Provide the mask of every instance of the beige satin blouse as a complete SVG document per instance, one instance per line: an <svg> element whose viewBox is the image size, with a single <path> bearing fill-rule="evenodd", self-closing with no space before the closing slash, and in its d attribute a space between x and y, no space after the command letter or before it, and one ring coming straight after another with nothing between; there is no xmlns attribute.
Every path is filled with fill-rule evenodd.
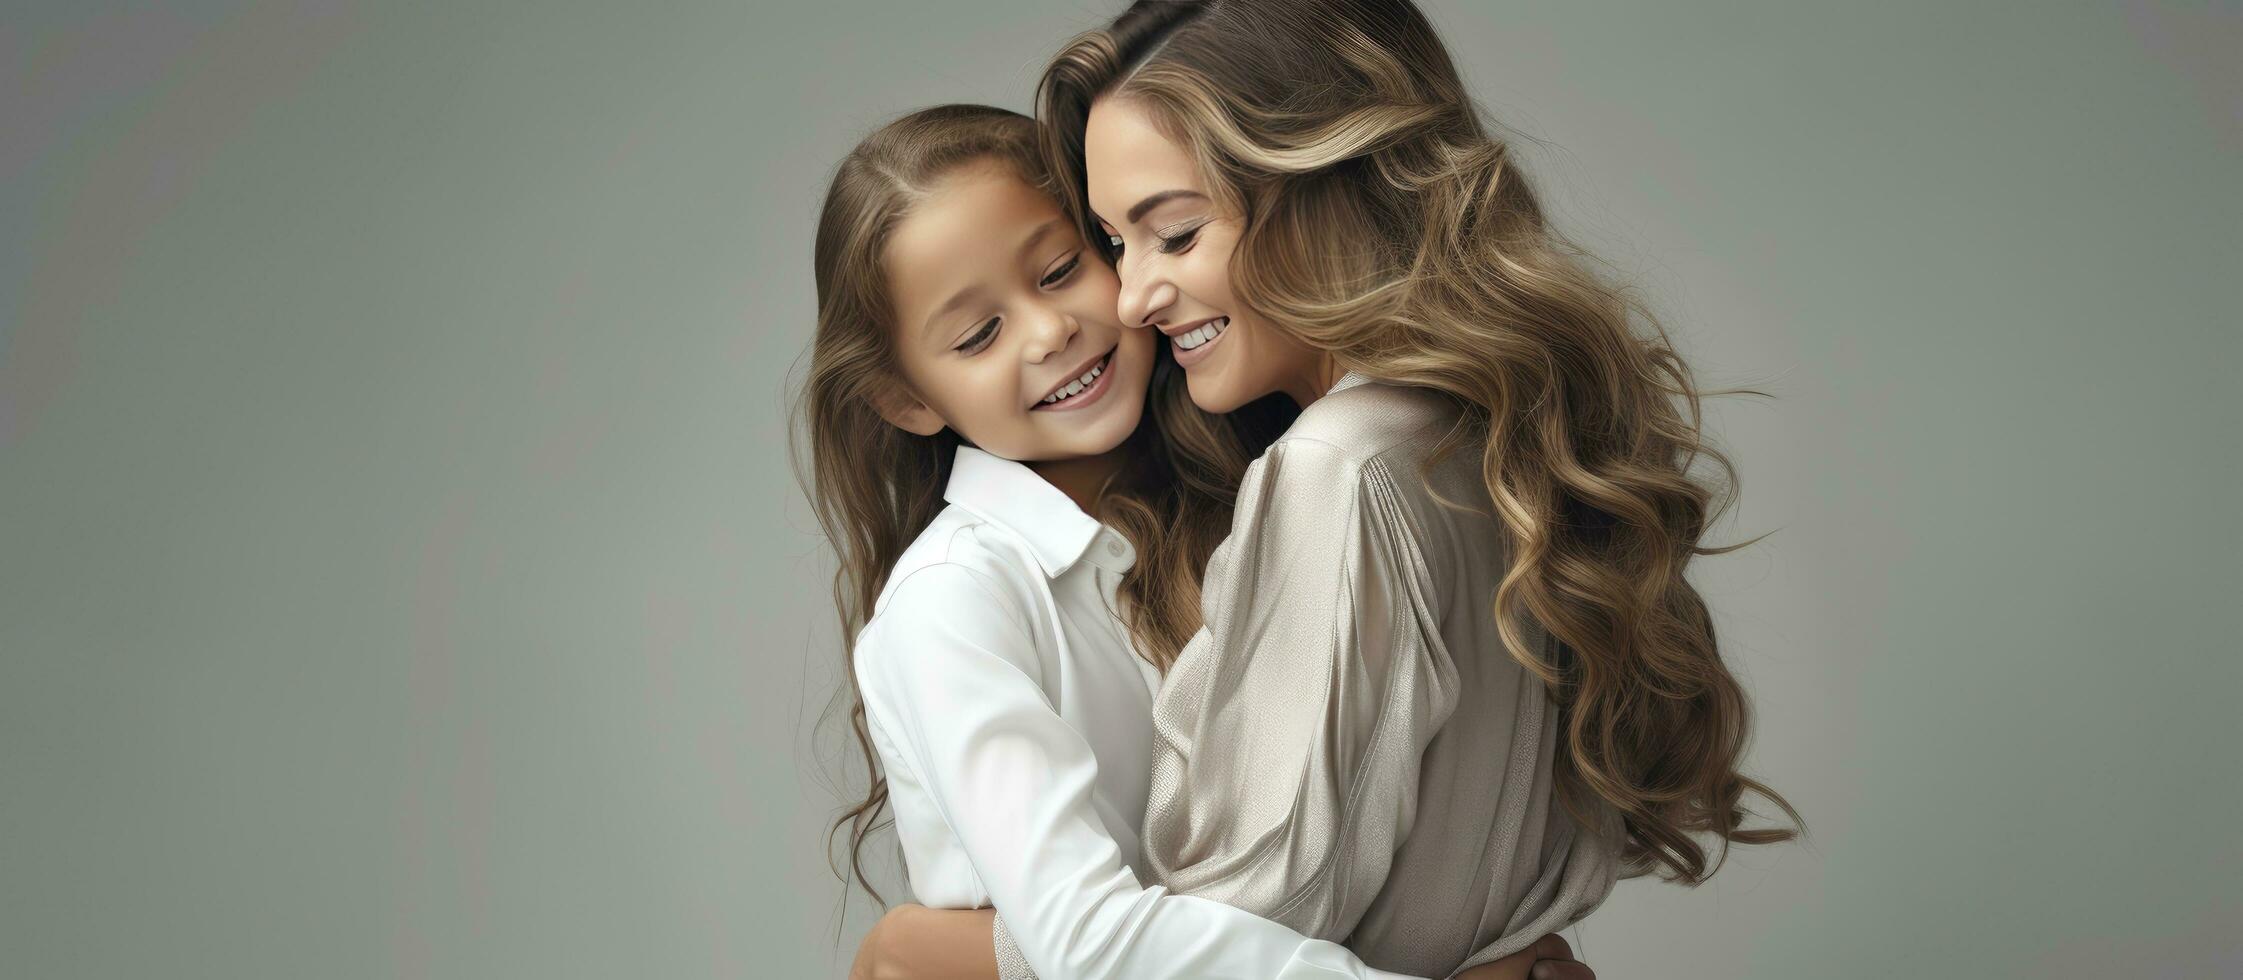
<svg viewBox="0 0 2243 980"><path fill-rule="evenodd" d="M1351 373L1312 406L1246 474L1231 534L1210 560L1202 597L1207 624L1173 666L1154 705L1154 760L1140 872L1149 882L1252 912L1317 938L1341 941L1376 969L1435 977L1505 956L1589 913L1615 881L1620 824L1608 807L1586 828L1569 816L1552 791L1558 720L1540 682L1505 654L1492 617L1493 595L1507 562L1480 476L1482 453L1473 441L1436 463L1432 450L1462 417L1454 403L1429 390L1381 384Z"/></svg>

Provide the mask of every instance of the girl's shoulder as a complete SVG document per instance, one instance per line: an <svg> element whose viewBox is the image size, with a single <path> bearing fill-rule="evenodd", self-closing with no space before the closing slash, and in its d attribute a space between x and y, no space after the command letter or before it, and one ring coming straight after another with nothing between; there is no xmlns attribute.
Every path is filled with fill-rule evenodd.
<svg viewBox="0 0 2243 980"><path fill-rule="evenodd" d="M852 651L861 684L909 690L908 677L920 671L959 668L964 663L946 663L946 655L975 661L994 654L1035 678L1043 674L1037 654L1034 587L1041 577L1031 555L1006 531L955 505L946 508L902 555L890 573L871 617L857 635ZM894 684L877 685L876 680L893 675Z"/></svg>
<svg viewBox="0 0 2243 980"><path fill-rule="evenodd" d="M1015 534L955 504L946 507L899 557L888 576L866 628L878 622L947 612L985 614L994 612L1022 619L1033 606L1033 585L1042 579L1033 556Z"/></svg>

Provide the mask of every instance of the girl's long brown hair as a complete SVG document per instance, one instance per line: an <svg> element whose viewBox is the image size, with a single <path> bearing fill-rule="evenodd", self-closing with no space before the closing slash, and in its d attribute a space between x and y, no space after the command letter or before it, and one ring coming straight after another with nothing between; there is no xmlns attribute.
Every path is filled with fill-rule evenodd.
<svg viewBox="0 0 2243 980"><path fill-rule="evenodd" d="M813 258L818 311L808 376L796 408L794 458L797 474L839 561L832 589L845 645L866 625L896 559L944 507L943 494L960 437L948 430L923 438L889 424L877 412L875 399L902 383L890 356L894 325L882 255L892 230L951 175L969 166L996 164L1047 193L1050 187L1032 119L1006 110L976 105L943 105L911 113L870 134L840 162L822 205ZM1272 398L1226 418L1211 416L1192 406L1180 371L1163 351L1154 369L1145 420L1126 443L1123 471L1101 492L1094 516L1121 532L1137 550L1137 561L1119 584L1123 617L1139 653L1163 671L1199 626L1199 587L1204 564L1229 527L1232 503L1246 467L1292 419L1291 405ZM868 790L829 827L827 849L846 827L848 868L835 871L881 899L864 875L861 858L864 838L882 822L889 792L870 739L850 652L844 649L851 733L869 776Z"/></svg>
<svg viewBox="0 0 2243 980"><path fill-rule="evenodd" d="M1221 204L1245 223L1230 272L1238 297L1281 329L1375 378L1443 391L1464 407L1468 424L1447 447L1480 446L1488 501L1506 532L1511 562L1491 609L1510 655L1543 680L1561 711L1560 784L1571 804L1601 798L1625 817L1627 869L1697 883L1719 866L1696 837L1765 844L1795 837L1793 826L1747 828L1744 796L1757 792L1799 822L1788 802L1737 769L1750 731L1746 695L1720 656L1707 607L1684 574L1692 556L1723 552L1700 541L1730 499L1734 469L1700 434L1700 392L1654 317L1594 272L1594 262L1555 232L1505 143L1488 133L1430 22L1407 0L1220 0L1135 3L1108 28L1078 36L1050 63L1039 90L1039 110L1059 192L1092 242L1105 243L1086 205L1082 139L1092 102L1100 97L1131 98L1192 155ZM1560 643L1551 659L1527 641L1537 623Z"/></svg>

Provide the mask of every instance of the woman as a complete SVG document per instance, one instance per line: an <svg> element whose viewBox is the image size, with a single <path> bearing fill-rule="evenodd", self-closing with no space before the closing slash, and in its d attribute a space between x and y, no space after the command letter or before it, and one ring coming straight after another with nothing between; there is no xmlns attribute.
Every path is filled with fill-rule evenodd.
<svg viewBox="0 0 2243 980"><path fill-rule="evenodd" d="M1745 827L1747 792L1782 800L1736 770L1748 728L1744 692L1721 661L1704 604L1682 575L1721 499L1691 466L1727 466L1700 438L1690 373L1654 326L1639 334L1630 303L1551 230L1502 143L1488 135L1430 24L1407 2L1142 3L1069 46L1047 71L1039 104L1060 189L1093 241L1105 241L1121 280L1120 320L1166 334L1198 406L1221 413L1282 392L1304 407L1300 418L1248 472L1227 538L1203 578L1205 625L1180 655L1155 704L1155 764L1142 845L1147 878L1346 945L1374 967L1435 976L1496 960L1590 912L1622 872L1703 881L1729 844L1786 841L1792 829ZM1108 938L1033 936L1033 946Z"/></svg>

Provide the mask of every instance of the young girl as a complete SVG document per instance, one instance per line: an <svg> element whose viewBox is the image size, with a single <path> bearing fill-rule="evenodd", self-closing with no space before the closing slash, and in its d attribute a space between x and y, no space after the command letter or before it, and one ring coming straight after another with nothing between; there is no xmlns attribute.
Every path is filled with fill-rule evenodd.
<svg viewBox="0 0 2243 980"><path fill-rule="evenodd" d="M1764 787L1737 772L1748 726L1744 693L1721 660L1706 607L1683 575L1721 499L1691 468L1727 465L1701 441L1690 374L1656 329L1634 330L1632 305L1553 232L1504 144L1489 135L1430 22L1407 0L1258 0L1250 2L1142 2L1055 57L1039 96L1054 178L1086 234L1117 264L1121 322L1164 335L1199 407L1222 413L1278 393L1304 408L1298 420L1251 468L1203 584L1205 625L1179 656L1156 701L1154 766L1142 850L1148 880L1264 915L1313 937L1338 938L1375 966L1433 975L1497 959L1592 911L1619 873L1658 871L1693 884L1719 866L1718 846L1788 840L1788 828L1748 828L1741 800Z"/></svg>
<svg viewBox="0 0 2243 980"><path fill-rule="evenodd" d="M946 106L909 115L870 136L841 163L822 210L814 254L820 317L805 397L815 506L842 559L835 595L851 633L856 732L877 775L869 796L849 814L852 868L865 831L890 801L915 896L929 906L969 909L994 905L1022 927L1026 957L1058 976L1198 977L1383 976L1340 947L1221 904L1142 887L1133 873L1150 763L1150 707L1161 671L1195 629L1199 571L1227 524L1232 491L1247 462L1292 413L1277 403L1219 420L1197 412L1152 335L1115 321L1116 281L1045 189L1031 120L990 107ZM996 970L986 920L969 942L916 949L910 966L937 975ZM1062 945L1055 936L1101 937Z"/></svg>

